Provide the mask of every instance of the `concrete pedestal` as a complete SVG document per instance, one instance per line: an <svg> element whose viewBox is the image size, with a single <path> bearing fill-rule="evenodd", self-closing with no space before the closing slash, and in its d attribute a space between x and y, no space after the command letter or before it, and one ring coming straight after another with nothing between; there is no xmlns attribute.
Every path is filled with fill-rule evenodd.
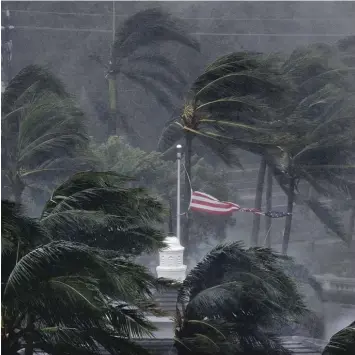
<svg viewBox="0 0 355 355"><path fill-rule="evenodd" d="M177 237L175 236L167 236L165 240L167 247L159 253L159 265L156 269L158 277L166 278L182 282L185 279L187 266L183 264L183 259L184 247L182 247Z"/></svg>

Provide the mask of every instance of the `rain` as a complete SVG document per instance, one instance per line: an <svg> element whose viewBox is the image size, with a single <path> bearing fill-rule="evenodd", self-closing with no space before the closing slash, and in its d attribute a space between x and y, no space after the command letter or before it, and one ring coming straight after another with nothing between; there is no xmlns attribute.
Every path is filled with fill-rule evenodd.
<svg viewBox="0 0 355 355"><path fill-rule="evenodd" d="M1 166L1 267L1 342L3 354L96 355L287 355L355 355L355 1L316 1L1 1Z"/></svg>

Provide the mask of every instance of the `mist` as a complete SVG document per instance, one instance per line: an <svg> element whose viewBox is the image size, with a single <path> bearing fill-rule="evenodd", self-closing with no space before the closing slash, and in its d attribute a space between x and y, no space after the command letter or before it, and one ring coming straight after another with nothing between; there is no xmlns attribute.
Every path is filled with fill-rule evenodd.
<svg viewBox="0 0 355 355"><path fill-rule="evenodd" d="M298 48L318 43L333 46L340 40L355 35L355 2L331 1L327 2L259 1L207 2L181 1L116 1L113 17L113 3L106 1L56 1L52 2L30 1L2 1L2 23L5 18L5 8L11 12L12 35L11 78L28 65L37 64L46 67L63 82L70 95L74 98L85 114L87 131L101 166L108 170L120 159L115 149L119 147L132 157L156 152L164 127L179 115L192 85L210 64L220 57L231 53L248 51L272 55L276 53L285 59ZM171 41L158 41L137 51L138 55L163 56L175 64L184 79L176 85L176 92L171 96L167 87L162 89L168 96L169 103L164 105L147 89L127 75L117 75L117 111L129 124L131 131L122 135L126 141L112 144L112 152L106 145L110 134L107 122L110 116L108 72L114 24L117 29L131 16L140 11L159 7L180 20L183 28L200 46L199 50ZM355 289L355 229L349 227L354 217L353 208L343 209L323 196L322 201L329 204L340 215L342 227L353 232L347 241L342 240L305 205L297 202L293 204L291 235L287 253L295 262L307 268L312 275L352 280L350 288ZM204 191L223 201L231 201L245 208L254 208L260 156L238 149L239 167L228 167L218 156L194 141L191 146L198 163L193 162L192 190ZM197 238L189 257L187 266L190 271L218 244L240 241L247 247L252 246L251 237L255 214L239 211L222 221L192 212L191 233ZM355 303L343 298L320 300L311 288L303 291L309 307L325 322L321 340L328 341L333 334L355 320ZM158 180L159 166L151 176L142 169L139 181L148 189L170 203L171 215L164 223L165 233L176 226L175 162L173 157L168 175ZM258 233L258 247L270 246L276 253L281 253L285 226L285 218L274 218L270 229L265 218L261 216ZM39 217L47 200L51 197L51 190L35 194L27 187L22 198L29 217ZM273 210L286 211L289 197L274 180L271 203ZM151 70L156 77L160 71L153 71L151 62L132 62L125 57L120 64L133 74ZM158 262L158 255L145 255L137 260L150 268L154 274ZM137 173L139 164L122 164L120 173ZM309 186L301 179L297 189L306 196L309 192ZM267 193L265 187L262 193L261 210L267 210ZM9 71L2 64L2 82L8 82ZM52 184L60 177L53 174L45 177ZM183 200L182 213L187 212L188 206ZM162 191L167 180L172 188ZM314 334L305 332L303 336L315 338ZM32 185L41 184L41 181L31 181ZM313 192L317 198L322 194Z"/></svg>

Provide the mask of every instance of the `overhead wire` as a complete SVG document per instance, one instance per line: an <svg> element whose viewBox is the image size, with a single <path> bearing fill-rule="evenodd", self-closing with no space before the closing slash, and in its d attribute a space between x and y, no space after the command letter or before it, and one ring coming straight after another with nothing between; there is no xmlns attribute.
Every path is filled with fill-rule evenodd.
<svg viewBox="0 0 355 355"><path fill-rule="evenodd" d="M238 21L310 21L325 20L338 21L351 20L353 17L328 17L330 18L322 17L269 17L258 17L254 18L242 17L230 19L226 18L218 17L185 17L174 14L174 16L180 19L185 20L209 20L237 22ZM101 13L70 12L46 11L34 10L30 10L8 9L12 12L25 13L49 14L56 15L64 15L87 16L105 16L112 15L113 12L108 10L108 11ZM123 15L119 14L115 14L115 17L123 17L123 18L132 16L134 14Z"/></svg>
<svg viewBox="0 0 355 355"><path fill-rule="evenodd" d="M351 36L352 33L331 34L319 33L321 34L307 33L298 34L290 33L224 33L202 32L191 32L190 35L203 36L231 36L229 37L243 36L274 37L344 37ZM14 30L18 29L41 30L65 31L70 32L83 32L112 33L112 30L97 29L69 28L61 27L53 28L55 27L37 26L32 26L16 25Z"/></svg>

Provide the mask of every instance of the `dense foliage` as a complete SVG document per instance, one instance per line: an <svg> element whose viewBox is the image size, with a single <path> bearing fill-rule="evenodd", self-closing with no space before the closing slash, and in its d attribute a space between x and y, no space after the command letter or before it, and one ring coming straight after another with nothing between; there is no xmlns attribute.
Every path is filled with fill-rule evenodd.
<svg viewBox="0 0 355 355"><path fill-rule="evenodd" d="M355 349L355 321L350 324L350 325L333 335L324 350L322 355L350 355L354 353Z"/></svg>
<svg viewBox="0 0 355 355"><path fill-rule="evenodd" d="M180 354L288 354L287 350L283 348L276 336L272 331L275 325L285 325L297 320L299 316L306 313L305 305L295 283L284 271L285 262L289 259L273 253L270 249L255 248L245 249L238 242L227 245L220 245L215 248L191 271L183 282L178 297L178 303L175 346Z"/></svg>
<svg viewBox="0 0 355 355"><path fill-rule="evenodd" d="M67 353L101 354L103 348L113 354L144 354L148 352L132 342L132 337L150 336L155 327L146 319L145 314L161 315L153 300L153 293L165 283L155 279L145 268L134 263L131 258L143 251L153 251L164 246L163 236L152 222L161 220L162 206L141 189L123 188L124 178L112 173L78 173L56 189L44 209L42 217L38 220L28 218L22 212L20 206L6 200L2 202L2 347L6 354L15 354L24 347L26 354L32 354L36 348L51 354Z"/></svg>
<svg viewBox="0 0 355 355"><path fill-rule="evenodd" d="M135 133L130 122L126 122L126 117L119 110L117 103L117 86L116 79L117 75L122 75L129 80L142 87L152 94L160 105L170 111L175 107L172 96L181 97L187 84L185 76L180 70L174 61L161 54L152 54L146 48L152 47L158 43L172 41L179 45L187 46L194 50L199 51L199 43L185 30L182 22L168 13L158 8L141 11L128 18L123 24L116 29L111 51L107 74L109 89L110 115L108 131L110 136L116 134L117 127L122 132L130 134ZM146 50L143 54L141 48Z"/></svg>
<svg viewBox="0 0 355 355"><path fill-rule="evenodd" d="M2 137L2 189L4 196L13 197L19 204L26 186L34 197L40 191L46 188L53 188L58 179L69 176L73 172L92 166L92 161L87 156L88 139L85 128L85 119L81 110L65 90L63 84L46 69L32 64L19 72L10 82L2 95L1 109Z"/></svg>

